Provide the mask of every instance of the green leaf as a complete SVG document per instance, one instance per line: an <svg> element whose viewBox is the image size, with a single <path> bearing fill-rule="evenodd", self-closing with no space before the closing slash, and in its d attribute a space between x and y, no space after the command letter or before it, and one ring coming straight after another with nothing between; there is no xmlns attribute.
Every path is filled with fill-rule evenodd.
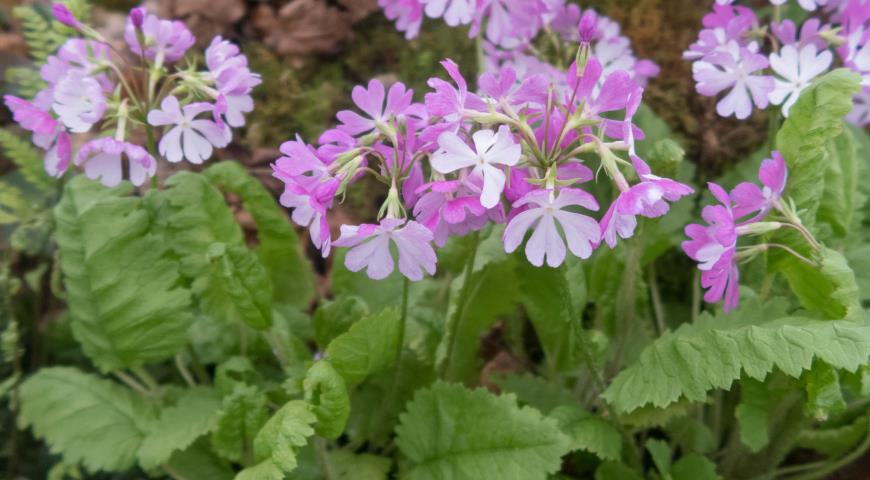
<svg viewBox="0 0 870 480"><path fill-rule="evenodd" d="M669 422L665 429L672 442L678 446L683 453L694 453L705 454L712 453L715 449L717 445L717 441L709 427L694 417L685 416L676 418Z"/></svg>
<svg viewBox="0 0 870 480"><path fill-rule="evenodd" d="M815 450L830 457L840 457L856 447L868 434L868 424L870 424L870 417L864 415L847 424L816 429L804 429L798 436L796 447Z"/></svg>
<svg viewBox="0 0 870 480"><path fill-rule="evenodd" d="M215 453L226 459L239 463L249 454L254 438L268 419L268 414L266 405L267 401L265 394L254 386L238 384L231 394L223 398L222 405L218 413L217 425L211 435L211 443Z"/></svg>
<svg viewBox="0 0 870 480"><path fill-rule="evenodd" d="M203 439L196 442L190 447L182 451L175 452L167 463L170 469L182 479L189 479L206 478L210 480L231 480L234 475L229 466L214 454L209 447L208 442Z"/></svg>
<svg viewBox="0 0 870 480"><path fill-rule="evenodd" d="M244 469L235 476L235 480L285 480L286 476L282 470L273 462L271 460L267 460L250 467Z"/></svg>
<svg viewBox="0 0 870 480"><path fill-rule="evenodd" d="M842 254L825 247L817 256L821 264L820 268L814 268L802 262L796 261L792 262L784 272L792 291L796 294L804 308L817 312L826 318L833 319L840 319L852 316L860 317L864 314L860 303L858 286L855 278L855 274Z"/></svg>
<svg viewBox="0 0 870 480"><path fill-rule="evenodd" d="M368 277L364 271L352 272L345 267L344 261L347 251L343 249L337 252L334 258L330 275L332 289L334 294L338 297L354 296L360 298L367 304L371 311L379 311L388 307L399 307L402 297L395 292L401 292L403 279L400 273L396 271L383 280L374 280Z"/></svg>
<svg viewBox="0 0 870 480"><path fill-rule="evenodd" d="M559 429L555 421L545 417L530 407L518 407L514 395L496 396L482 389L471 390L459 385L438 382L428 389L420 390L400 418L396 442L401 452L410 461L405 478L416 480L468 478L498 478L502 480L544 480L548 474L558 471L561 465L561 457L570 450L570 441Z"/></svg>
<svg viewBox="0 0 870 480"><path fill-rule="evenodd" d="M205 304L219 306L228 300L244 322L253 328L261 330L268 329L272 321L272 288L266 269L255 254L242 245L228 245L221 243L213 243L208 247L207 256L211 265L209 277L200 277L194 283L194 291L198 291ZM208 278L207 285L202 291L199 288L201 278Z"/></svg>
<svg viewBox="0 0 870 480"><path fill-rule="evenodd" d="M4 156L13 162L27 182L42 191L49 191L56 186L57 180L49 176L45 171L43 164L43 153L29 141L29 136L18 134L6 129L0 129L0 147Z"/></svg>
<svg viewBox="0 0 870 480"><path fill-rule="evenodd" d="M831 413L839 413L846 409L846 405L840 385L839 375L835 369L823 362L815 362L812 368L804 374L803 379L806 387L807 397L805 407L806 414L820 421L826 420Z"/></svg>
<svg viewBox="0 0 870 480"><path fill-rule="evenodd" d="M646 441L645 446L651 457L656 467L662 476L666 476L670 473L671 469L672 452L666 441L651 438Z"/></svg>
<svg viewBox="0 0 870 480"><path fill-rule="evenodd" d="M515 394L519 402L539 410L544 413L549 413L557 407L563 405L570 405L578 402L578 398L565 386L556 381L548 380L542 377L529 374L509 374L494 376L491 380L502 392Z"/></svg>
<svg viewBox="0 0 870 480"><path fill-rule="evenodd" d="M314 295L314 278L310 263L305 255L299 238L287 215L277 203L272 195L259 180L251 176L243 166L236 162L221 162L208 168L203 174L222 191L231 192L241 198L243 209L250 214L257 227L257 237L259 244L255 250L261 261L269 271L273 288L274 302L289 304L301 309L307 309Z"/></svg>
<svg viewBox="0 0 870 480"><path fill-rule="evenodd" d="M163 192L165 203L163 213L173 248L182 257L184 274L193 280L192 290L200 299L201 308L215 317L232 320L238 319L257 329L265 329L271 324L272 302L272 286L268 271L253 252L245 246L242 232L223 196L203 175L186 172L181 172L170 178L166 183L169 188Z"/></svg>
<svg viewBox="0 0 870 480"><path fill-rule="evenodd" d="M767 387L763 382L747 378L740 380L741 390L741 400L735 410L735 415L738 422L738 432L742 443L753 453L758 453L769 444L769 436L768 429L770 405L770 395Z"/></svg>
<svg viewBox="0 0 870 480"><path fill-rule="evenodd" d="M319 346L325 348L336 337L347 331L353 323L369 315L368 305L361 298L353 296L343 296L334 300L323 302L314 313L312 320L315 338Z"/></svg>
<svg viewBox="0 0 870 480"><path fill-rule="evenodd" d="M35 436L44 440L52 452L63 456L64 462L71 464L80 463L90 471L123 471L135 466L137 452L154 417L153 412L141 399L129 390L114 383L69 367L54 367L43 369L22 383L19 391L21 403L18 419L19 427L32 427Z"/></svg>
<svg viewBox="0 0 870 480"><path fill-rule="evenodd" d="M480 347L480 336L502 316L512 313L515 308L514 303L504 300L519 297L518 282L514 273L513 256L505 260L488 263L480 270L473 273L469 279L461 277L452 282L448 318L448 322L458 325L455 336L445 335L439 348L441 361L447 362L444 377L451 380L470 381L479 371L480 361L478 354ZM462 298L462 291L466 291L466 297Z"/></svg>
<svg viewBox="0 0 870 480"><path fill-rule="evenodd" d="M557 420L561 429L571 440L571 451L582 450L591 452L603 460L617 460L621 459L622 441L621 433L611 423L604 419L591 414L576 405L563 405L550 412L549 417Z"/></svg>
<svg viewBox="0 0 870 480"><path fill-rule="evenodd" d="M287 403L269 419L254 439L254 450L256 461L260 463L255 468L260 471L270 472L275 469L261 465L269 462L282 472L289 473L297 467L296 457L299 449L308 443L308 438L314 434L314 430L311 426L317 419L305 402L296 400Z"/></svg>
<svg viewBox="0 0 870 480"><path fill-rule="evenodd" d="M344 379L328 361L323 360L313 363L307 372L304 381L305 399L312 405L313 411L317 418L316 431L318 435L331 439L337 438L344 430L350 410L350 402Z"/></svg>
<svg viewBox="0 0 870 480"><path fill-rule="evenodd" d="M396 309L390 308L375 315L371 315L353 324L348 331L340 335L331 342L326 350L327 357L334 368L345 380L349 385L357 384L370 375L384 370L395 364L402 319Z"/></svg>
<svg viewBox="0 0 870 480"><path fill-rule="evenodd" d="M727 389L744 373L755 380L763 380L776 366L785 374L796 378L811 367L814 359L820 359L837 368L852 370L865 363L870 351L870 327L865 320L820 321L796 317L783 317L785 301L769 300L763 303L751 298L730 315L713 317L705 313L693 324L685 324L673 332L667 332L642 352L638 361L619 373L602 396L620 411L630 411L647 404L663 407L683 397L691 401L703 401L708 391L715 388ZM760 322L759 319L777 319Z"/></svg>
<svg viewBox="0 0 870 480"><path fill-rule="evenodd" d="M52 21L50 15L42 14L35 6L18 6L13 9L13 15L22 21L22 34L28 46L30 55L40 64L44 63L48 56L54 54L67 39L67 35L62 34L54 25L61 25L57 22Z"/></svg>
<svg viewBox="0 0 870 480"><path fill-rule="evenodd" d="M690 454L684 456L677 461L673 466L670 473L674 480L718 480L722 478L717 474L715 464L705 457L697 454Z"/></svg>
<svg viewBox="0 0 870 480"><path fill-rule="evenodd" d="M828 142L826 146L827 154L826 159L827 167L824 180L825 187L817 216L819 221L830 225L837 236L845 237L854 217L858 192L858 180L857 147L850 130L844 130L842 134Z"/></svg>
<svg viewBox="0 0 870 480"><path fill-rule="evenodd" d="M152 423L138 453L139 462L144 469L149 470L154 469L168 461L174 452L186 449L198 438L215 428L217 418L216 414L221 405L221 398L214 390L203 388L196 388L184 392L175 405L162 409L157 421Z"/></svg>
<svg viewBox="0 0 870 480"><path fill-rule="evenodd" d="M788 118L777 135L776 142L777 148L783 155L789 170L789 180L786 194L795 201L798 211L806 212L806 220L812 220L815 216L825 189L826 162L827 156L826 143L839 136L843 129L843 118L852 108L852 96L860 89L860 76L846 69L839 69L820 77L814 81L811 87L805 90L791 110Z"/></svg>
<svg viewBox="0 0 870 480"><path fill-rule="evenodd" d="M602 462L596 470L595 475L595 480L643 480L644 477L638 472L623 464L616 462L609 461L607 462Z"/></svg>
<svg viewBox="0 0 870 480"><path fill-rule="evenodd" d="M580 261L570 261L567 265L560 268L538 268L525 261L518 261L516 276L520 283L521 300L527 311L532 324L544 350L548 364L557 370L562 371L574 368L577 364L573 357L577 332L586 298L585 275Z"/></svg>
<svg viewBox="0 0 870 480"><path fill-rule="evenodd" d="M140 198L127 196L131 192L130 184L111 190L81 175L68 182L63 196L54 213L57 226L57 240L74 335L82 345L84 351L102 371L107 371L162 360L175 354L187 341L186 331L193 321L188 309L190 301L189 291L177 287L179 279L178 264L167 257L168 243L165 238L151 232L150 220Z"/></svg>
<svg viewBox="0 0 870 480"><path fill-rule="evenodd" d="M333 472L335 480L387 480L393 462L388 458L378 456L370 454L356 454L350 451L342 449L329 451L328 456L329 460L333 467Z"/></svg>

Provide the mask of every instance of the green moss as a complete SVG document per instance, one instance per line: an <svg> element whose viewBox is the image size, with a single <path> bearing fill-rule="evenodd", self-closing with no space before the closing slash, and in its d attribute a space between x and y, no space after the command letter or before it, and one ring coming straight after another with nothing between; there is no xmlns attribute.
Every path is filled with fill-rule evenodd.
<svg viewBox="0 0 870 480"><path fill-rule="evenodd" d="M294 67L289 59L281 59L259 44L249 43L245 49L254 71L261 73L264 83L255 90L256 109L251 116L246 141L249 146L274 147L298 133L307 141L315 141L321 132L335 125L335 112L352 106L350 92L354 85L366 83L370 78L379 77L394 81L401 81L415 90L415 97L420 101L428 88L425 81L431 76L443 76L444 72L438 62L449 57L458 63L467 77L475 78L477 69L475 46L463 29L452 29L440 22L428 22L419 37L409 42L383 16L375 13L355 27L355 40L338 56L324 55L306 59L302 67Z"/></svg>

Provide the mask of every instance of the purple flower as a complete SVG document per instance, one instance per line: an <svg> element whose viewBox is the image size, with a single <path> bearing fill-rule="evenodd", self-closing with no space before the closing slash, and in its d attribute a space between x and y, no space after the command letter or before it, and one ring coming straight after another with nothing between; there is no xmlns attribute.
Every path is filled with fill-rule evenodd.
<svg viewBox="0 0 870 480"><path fill-rule="evenodd" d="M765 159L760 166L758 176L763 188L759 188L756 184L749 182L742 182L731 191L730 198L734 205L733 210L735 219L739 219L751 214L756 214L752 219L744 221L744 224L758 221L762 218L772 209L778 207L780 199L785 188L788 174L786 163L780 151L773 151L771 159Z"/></svg>
<svg viewBox="0 0 870 480"><path fill-rule="evenodd" d="M226 104L226 111L222 114L230 126L239 127L245 124L244 114L251 112L253 108L253 100L250 94L253 88L262 83L260 75L249 71L247 58L241 54L238 46L217 35L212 41L205 53L207 67L218 91Z"/></svg>
<svg viewBox="0 0 870 480"><path fill-rule="evenodd" d="M475 9L476 0L422 0L425 7L425 14L431 18L443 18L446 23L452 27L460 25L465 25L471 22Z"/></svg>
<svg viewBox="0 0 870 480"><path fill-rule="evenodd" d="M121 183L122 177L122 156L126 155L128 160L130 180L136 186L142 185L146 179L152 177L156 172L156 161L145 149L140 146L108 137L102 137L88 142L80 148L75 163L84 170L87 177L93 179L99 179L106 187L114 187Z"/></svg>
<svg viewBox="0 0 870 480"><path fill-rule="evenodd" d="M624 239L630 238L633 234L637 223L635 217L639 215L650 218L656 218L665 215L669 210L669 202L673 202L694 192L691 187L673 180L656 176L652 174L648 165L635 155L632 161L641 182L621 192L611 205L601 221L601 228L603 240L607 243L610 248L614 248L617 242L617 236Z"/></svg>
<svg viewBox="0 0 870 480"><path fill-rule="evenodd" d="M152 14L148 14L141 23L140 31L145 43L144 54L147 58L159 64L164 62L173 62L183 57L187 50L194 45L196 39L183 23L179 21L164 20ZM132 17L128 17L124 34L125 40L132 51L138 55L143 55L143 50L139 43L136 26Z"/></svg>
<svg viewBox="0 0 870 480"><path fill-rule="evenodd" d="M74 70L67 73L62 80L58 82L53 91L53 101L52 108L64 125L71 131L77 133L87 132L102 118L107 106L102 87L96 80L78 71Z"/></svg>
<svg viewBox="0 0 870 480"><path fill-rule="evenodd" d="M597 29L598 17L594 10L588 9L583 13L578 26L578 32L579 38L582 43L590 43L598 37L599 33Z"/></svg>
<svg viewBox="0 0 870 480"><path fill-rule="evenodd" d="M691 224L685 228L685 233L690 239L682 243L682 248L689 257L699 263L698 267L701 272L702 287L708 289L704 297L708 303L715 303L725 298L724 308L727 313L737 307L739 299L739 271L736 264L736 243L738 235L728 193L717 185L710 182L709 187L715 198L720 201L721 205L708 205L702 211L702 217L709 225Z"/></svg>
<svg viewBox="0 0 870 480"><path fill-rule="evenodd" d="M775 87L774 79L770 76L754 75L752 74L767 67L769 62L765 56L737 46L733 41L726 51L715 51L693 65L694 77L697 83L697 91L704 96L714 96L726 89L732 90L717 103L717 112L724 117L734 115L739 119L748 118L752 111L753 103L760 108L767 108L769 94Z"/></svg>
<svg viewBox="0 0 870 480"><path fill-rule="evenodd" d="M429 78L428 85L435 91L425 94L425 104L430 116L442 117L449 122L458 124L466 110L479 111L486 111L487 107L485 102L476 95L468 91L467 83L459 71L457 64L450 59L445 59L441 64L455 83L457 87L439 78Z"/></svg>
<svg viewBox="0 0 870 480"><path fill-rule="evenodd" d="M869 124L870 124L870 89L865 88L853 97L853 106L852 110L846 117L848 121L857 126L862 128Z"/></svg>
<svg viewBox="0 0 870 480"><path fill-rule="evenodd" d="M378 0L378 4L384 11L385 16L391 21L395 21L397 30L405 32L405 38L409 40L417 36L419 32L423 17L423 3L419 0Z"/></svg>
<svg viewBox="0 0 870 480"><path fill-rule="evenodd" d="M564 209L570 206L581 206L595 212L599 207L594 197L583 190L563 187L557 194L550 190L534 190L513 204L513 208L518 208L528 205L528 209L518 214L511 219L504 231L503 241L506 252L511 253L522 243L526 232L531 228L535 228L526 245L525 252L528 259L535 266L542 266L545 258L549 266L557 267L563 263L566 253L565 242L572 253L581 258L588 258L601 237L598 222L588 216ZM557 225L557 221L564 235L564 240Z"/></svg>
<svg viewBox="0 0 870 480"><path fill-rule="evenodd" d="M505 67L494 73L489 72L482 74L477 82L481 93L491 98L500 104L503 102L512 107L516 107L528 104L539 106L546 105L547 91L549 83L545 76L537 74L527 76L518 85L516 71L510 67Z"/></svg>
<svg viewBox="0 0 870 480"><path fill-rule="evenodd" d="M165 132L158 145L159 153L172 163L176 163L184 159L194 164L199 164L211 157L214 147L221 148L225 147L231 141L231 133L228 127L221 128L214 120L196 119L197 115L211 111L213 106L206 103L192 103L180 108L177 98L168 95L161 103L161 108L150 111L147 118L149 124L153 126L161 126L174 125L171 129Z"/></svg>
<svg viewBox="0 0 870 480"><path fill-rule="evenodd" d="M544 7L540 2L532 0L484 0L476 10L474 18L474 24L469 36L476 36L482 22L486 21L486 38L491 42L504 48L515 48L533 38L541 28L541 23Z"/></svg>
<svg viewBox="0 0 870 480"><path fill-rule="evenodd" d="M487 208L492 208L498 203L505 184L505 173L495 165L513 166L519 161L521 154L521 146L514 141L508 127L502 124L497 133L491 130L481 130L474 133L472 138L475 146L473 151L457 134L450 132L443 133L438 137L439 150L435 152L431 160L432 167L440 173L444 174L467 168L472 168L472 175L481 175L483 180L483 187L480 198L481 204Z"/></svg>
<svg viewBox="0 0 870 480"><path fill-rule="evenodd" d="M54 3L52 6L52 12L55 19L62 24L75 29L79 29L81 25L67 6L61 3Z"/></svg>
<svg viewBox="0 0 870 480"><path fill-rule="evenodd" d="M394 270L394 261L390 249L391 243L395 244L398 253L399 269L404 276L413 281L422 280L424 271L431 275L435 273L437 257L431 245L433 237L432 232L424 226L414 221L392 218L384 218L379 225L363 224L358 226L342 225L340 238L334 244L340 247L351 247L345 258L345 266L355 273L365 268L368 276L373 279L384 279Z"/></svg>
<svg viewBox="0 0 870 480"><path fill-rule="evenodd" d="M819 52L814 44L804 45L799 51L794 45L786 45L781 49L779 54L773 52L770 56L770 68L782 78L775 79L775 87L769 94L769 101L776 105L782 105L783 116L788 117L790 109L798 99L801 93L810 86L812 80L826 71L831 66L833 59L832 53L827 50Z"/></svg>
<svg viewBox="0 0 870 480"><path fill-rule="evenodd" d="M454 180L434 182L420 186L416 192L422 193L414 206L413 212L416 219L433 233L435 244L440 247L445 245L450 233L473 229L469 224L468 229L460 227L474 217L482 217L486 214L487 210L480 202L479 188L465 181Z"/></svg>
<svg viewBox="0 0 870 480"><path fill-rule="evenodd" d="M352 97L356 106L368 116L364 117L353 111L345 110L338 112L337 117L341 123L337 128L353 136L370 133L388 124L392 117L403 117L408 114L420 117L423 113L421 105L412 104L413 92L400 82L394 83L386 96L386 105L384 105L385 89L382 83L375 79L371 79L368 84L368 89L361 86L355 86L352 91Z"/></svg>

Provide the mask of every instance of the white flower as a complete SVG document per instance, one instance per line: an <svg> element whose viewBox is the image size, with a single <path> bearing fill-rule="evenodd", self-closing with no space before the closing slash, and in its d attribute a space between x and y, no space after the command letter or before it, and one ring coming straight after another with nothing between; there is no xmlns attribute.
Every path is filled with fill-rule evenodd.
<svg viewBox="0 0 870 480"><path fill-rule="evenodd" d="M192 103L180 108L177 98L168 95L161 103L161 109L148 112L148 123L153 126L176 125L164 134L159 144L159 152L169 161L175 163L185 159L194 164L199 164L211 157L214 147L221 148L227 146L231 139L231 132L226 125L222 127L214 121L195 118L201 113L212 111L213 106L206 103Z"/></svg>
<svg viewBox="0 0 870 480"><path fill-rule="evenodd" d="M778 105L782 104L783 115L787 117L791 108L800 96L801 92L807 88L813 79L827 70L832 65L833 57L830 51L826 50L819 53L815 45L807 44L799 50L793 45L787 45L782 48L779 54L773 53L770 57L770 65L773 71L781 77L775 79L775 89L769 93L769 99L771 103Z"/></svg>
<svg viewBox="0 0 870 480"><path fill-rule="evenodd" d="M62 123L73 132L80 133L89 131L102 117L106 109L106 101L101 87L98 81L78 71L70 71L58 82L53 91L53 101L52 108L59 117Z"/></svg>
<svg viewBox="0 0 870 480"><path fill-rule="evenodd" d="M491 130L481 130L473 134L474 151L456 134L451 132L442 133L438 138L439 150L432 156L432 165L435 170L443 174L449 173L463 168L472 167L472 174L482 175L483 185L480 201L485 208L492 208L496 206L505 185L506 178L504 172L494 165L514 166L519 161L521 154L521 146L512 139L509 129L505 126L501 126L497 133Z"/></svg>

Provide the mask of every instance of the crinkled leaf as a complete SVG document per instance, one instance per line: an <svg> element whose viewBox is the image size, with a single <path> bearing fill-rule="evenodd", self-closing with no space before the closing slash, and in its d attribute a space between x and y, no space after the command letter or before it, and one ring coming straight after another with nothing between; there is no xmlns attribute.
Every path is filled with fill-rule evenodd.
<svg viewBox="0 0 870 480"><path fill-rule="evenodd" d="M683 453L691 453L708 454L715 450L717 441L714 437L713 433L708 426L694 417L684 416L672 420L668 423L665 429L672 442L679 446Z"/></svg>
<svg viewBox="0 0 870 480"><path fill-rule="evenodd" d="M152 423L138 453L139 462L145 470L153 469L168 461L174 452L186 449L199 437L208 433L215 427L217 418L216 413L221 404L221 399L218 393L211 389L201 388L196 388L184 392L175 405L162 409L156 422Z"/></svg>
<svg viewBox="0 0 870 480"><path fill-rule="evenodd" d="M664 476L668 475L671 469L672 451L665 441L659 439L649 438L644 445L659 472Z"/></svg>
<svg viewBox="0 0 870 480"><path fill-rule="evenodd" d="M316 431L318 435L331 439L337 438L344 430L350 410L350 402L345 382L342 377L328 361L322 360L312 364L307 373L303 382L306 400L312 405L313 411L317 418Z"/></svg>
<svg viewBox="0 0 870 480"><path fill-rule="evenodd" d="M396 356L402 319L396 309L389 308L377 314L368 316L353 324L348 331L340 335L331 342L326 350L327 357L332 365L348 384L355 384L360 382L368 376L386 369L396 362Z"/></svg>
<svg viewBox="0 0 870 480"><path fill-rule="evenodd" d="M245 246L242 232L222 193L210 183L205 176L188 172L180 172L166 182L170 188L163 192L165 203L163 211L167 229L173 241L172 247L182 259L185 275L193 280L192 289L199 298L201 308L212 316L232 320L239 319L255 328L268 328L271 322L272 286L268 271L256 256Z"/></svg>
<svg viewBox="0 0 870 480"><path fill-rule="evenodd" d="M863 315L863 310L860 303L858 287L854 272L842 254L828 248L823 248L817 257L821 264L819 268L812 267L802 262L794 261L784 272L792 291L796 294L804 308L818 313L829 319L839 319L854 315L859 317Z"/></svg>
<svg viewBox="0 0 870 480"><path fill-rule="evenodd" d="M272 462L281 472L288 473L294 470L297 465L296 455L299 449L307 444L308 440L314 433L312 425L317 419L305 402L295 400L287 403L270 418L256 436L254 440L254 454L257 462ZM259 466L255 468L269 471L273 469Z"/></svg>
<svg viewBox="0 0 870 480"><path fill-rule="evenodd" d="M255 437L268 418L266 395L254 386L239 384L234 389L231 394L223 398L222 405L218 413L217 425L211 436L211 443L215 452L223 458L236 462L243 460Z"/></svg>
<svg viewBox="0 0 870 480"><path fill-rule="evenodd" d="M396 442L401 452L409 461L406 478L413 480L470 478L498 478L502 480L543 480L550 474L559 470L562 456L570 450L570 441L559 429L557 423L529 407L518 407L514 395L496 396L482 389L471 390L459 385L438 382L428 389L419 391L400 418Z"/></svg>
<svg viewBox="0 0 870 480"><path fill-rule="evenodd" d="M826 162L827 168L825 173L823 194L817 215L817 221L829 224L838 237L844 237L851 225L855 210L858 193L858 180L857 149L856 144L850 131L846 130L826 144Z"/></svg>
<svg viewBox="0 0 870 480"><path fill-rule="evenodd" d="M350 451L342 449L329 451L328 456L329 460L333 467L333 472L335 480L387 480L393 462L389 458L368 454L356 454Z"/></svg>
<svg viewBox="0 0 870 480"><path fill-rule="evenodd" d="M563 405L552 411L548 416L557 420L561 429L571 440L571 450L584 450L594 454L603 460L619 460L621 456L622 444L622 436L618 429L610 422L600 417L593 415L576 405Z"/></svg>
<svg viewBox="0 0 870 480"><path fill-rule="evenodd" d="M130 184L111 190L82 176L77 176L68 183L61 201L55 210L60 261L72 322L73 333L85 352L101 370L107 371L162 360L176 353L187 341L186 332L192 321L189 311L190 296L188 291L178 287L179 278L178 265L167 257L168 241L151 232L151 223L140 198L130 196Z"/></svg>
<svg viewBox="0 0 870 480"><path fill-rule="evenodd" d="M185 479L206 478L210 480L228 480L232 479L234 475L232 470L227 463L218 458L211 450L208 443L204 438L197 441L190 447L182 451L175 452L167 463L173 472Z"/></svg>
<svg viewBox="0 0 870 480"><path fill-rule="evenodd" d="M556 381L550 381L542 377L529 374L508 374L494 376L491 380L502 392L515 394L521 404L527 405L539 410L544 413L548 413L560 405L570 405L578 402L578 398L565 386Z"/></svg>
<svg viewBox="0 0 870 480"><path fill-rule="evenodd" d="M870 424L870 417L864 415L859 417L850 423L844 425L814 429L804 429L798 436L796 447L815 450L830 457L839 457L851 450L868 436L868 424Z"/></svg>
<svg viewBox="0 0 870 480"><path fill-rule="evenodd" d="M704 313L695 324L685 324L673 332L667 332L642 352L638 360L620 373L604 393L604 398L621 411L630 411L647 404L663 407L683 397L695 401L705 400L708 391L717 388L728 389L743 373L760 381L776 367L794 378L811 367L814 359L820 359L837 368L852 370L865 363L870 351L870 327L865 320L820 321L796 317L783 317L785 302L771 299L761 304L756 300L744 301L741 308L729 315L714 317Z"/></svg>
<svg viewBox="0 0 870 480"><path fill-rule="evenodd" d="M860 76L848 70L839 69L820 77L814 81L811 87L805 90L791 110L788 118L777 135L776 142L778 150L782 153L789 169L789 176L786 194L794 200L799 211L807 212L805 221L814 219L825 188L826 162L826 143L840 135L843 129L843 118L852 108L852 96L859 90Z"/></svg>
<svg viewBox="0 0 870 480"><path fill-rule="evenodd" d="M62 455L66 463L83 465L90 471L123 471L135 466L137 452L154 418L154 413L142 399L131 391L114 383L69 367L52 367L41 370L21 384L19 391L21 404L18 419L19 427L32 427L35 436L44 440L52 452Z"/></svg>
<svg viewBox="0 0 870 480"><path fill-rule="evenodd" d="M616 462L609 461L601 463L595 472L595 480L643 480L644 477L638 472L623 464Z"/></svg>
<svg viewBox="0 0 870 480"><path fill-rule="evenodd" d="M208 168L203 174L222 191L234 193L241 198L243 207L251 216L257 227L257 236L259 243L255 250L258 256L269 272L273 289L274 302L289 304L301 309L306 309L314 296L314 279L310 263L304 254L296 231L290 223L287 215L276 202L274 197L263 185L260 181L250 175L243 166L235 162L221 162Z"/></svg>

